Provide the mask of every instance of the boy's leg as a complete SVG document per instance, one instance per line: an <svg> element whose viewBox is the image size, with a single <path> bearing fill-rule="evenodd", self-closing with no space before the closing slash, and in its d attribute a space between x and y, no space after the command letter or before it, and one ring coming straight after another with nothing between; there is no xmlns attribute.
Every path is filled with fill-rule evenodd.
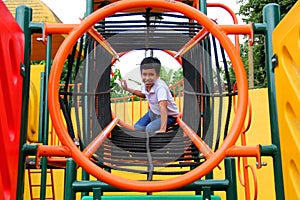
<svg viewBox="0 0 300 200"><path fill-rule="evenodd" d="M176 117L168 117L167 127L169 127L175 124L176 122Z"/></svg>
<svg viewBox="0 0 300 200"><path fill-rule="evenodd" d="M134 124L134 129L137 131L145 131L146 126L151 122L151 120L149 114L149 110L147 113Z"/></svg>
<svg viewBox="0 0 300 200"><path fill-rule="evenodd" d="M150 122L146 127L145 131L149 133L152 133L160 129L161 124L161 120L160 118L156 118L156 119Z"/></svg>
<svg viewBox="0 0 300 200"><path fill-rule="evenodd" d="M161 124L161 120L160 118L156 118L156 119L152 121L147 125L145 130L147 131L145 132L154 132L160 129ZM167 126L168 127L172 125L176 122L176 118L174 117L168 117Z"/></svg>

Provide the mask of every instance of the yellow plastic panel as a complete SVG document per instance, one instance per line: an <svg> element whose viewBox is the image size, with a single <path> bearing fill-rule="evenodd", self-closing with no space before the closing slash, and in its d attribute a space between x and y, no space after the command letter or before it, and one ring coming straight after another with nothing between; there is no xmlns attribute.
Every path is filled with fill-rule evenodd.
<svg viewBox="0 0 300 200"><path fill-rule="evenodd" d="M300 192L299 188L300 184L300 111L300 4L299 0L275 29L273 35L273 40L274 52L278 58L278 65L275 69L276 92L280 137L283 166L283 171L285 194L285 199L300 199Z"/></svg>
<svg viewBox="0 0 300 200"><path fill-rule="evenodd" d="M38 142L38 131L39 115L40 95L40 90L41 74L44 70L44 65L35 65L31 66L31 75L29 99L28 122L27 136L27 140L30 142Z"/></svg>

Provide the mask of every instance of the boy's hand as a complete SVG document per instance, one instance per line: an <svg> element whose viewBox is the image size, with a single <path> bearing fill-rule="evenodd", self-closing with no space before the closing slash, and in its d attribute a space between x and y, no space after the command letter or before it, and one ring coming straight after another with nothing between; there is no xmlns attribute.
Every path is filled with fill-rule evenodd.
<svg viewBox="0 0 300 200"><path fill-rule="evenodd" d="M160 130L155 131L155 133L165 133L167 131L165 130L160 129Z"/></svg>
<svg viewBox="0 0 300 200"><path fill-rule="evenodd" d="M126 91L128 91L128 88L126 80L121 80L120 83L121 83L121 87Z"/></svg>

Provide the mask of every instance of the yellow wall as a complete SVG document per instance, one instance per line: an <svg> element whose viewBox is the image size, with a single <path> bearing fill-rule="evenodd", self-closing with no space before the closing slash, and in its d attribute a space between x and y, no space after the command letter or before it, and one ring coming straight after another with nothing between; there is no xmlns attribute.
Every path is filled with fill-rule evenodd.
<svg viewBox="0 0 300 200"><path fill-rule="evenodd" d="M38 140L38 126L39 114L40 94L40 90L41 74L44 70L44 65L32 65L31 73L30 90L29 105L28 116L28 123L27 140L31 142L37 142Z"/></svg>
<svg viewBox="0 0 300 200"><path fill-rule="evenodd" d="M249 91L249 97L251 102L252 110L252 117L250 129L246 132L247 146L255 146L259 144L264 145L270 145L271 143L270 125L269 114L269 110L267 94L267 89L266 88L262 89L255 89ZM273 163L272 158L268 157L262 157L262 162L266 162L268 165L259 169L256 168L256 158L248 158L248 164L254 167L257 178L258 191L258 195L257 199L260 200L270 199L271 200L275 199L275 193L273 173ZM237 175L238 197L239 200L246 200L245 195L244 188L241 184L239 180L238 174ZM254 198L254 186L252 173L249 168L250 191L252 192L250 200ZM217 168L213 171L216 178L224 178L224 173ZM226 199L225 192L215 192L222 197L222 199ZM236 145L241 145L241 140L240 137L237 141ZM236 157L236 168L238 173L237 158ZM224 169L223 162L219 165ZM242 158L240 163L242 167ZM243 177L243 173L241 176Z"/></svg>
<svg viewBox="0 0 300 200"><path fill-rule="evenodd" d="M250 128L246 135L247 139L247 145L251 146L255 146L258 144L267 145L271 145L270 121L269 116L269 110L267 94L267 89L256 89L254 90L250 90L249 92L252 108L252 119ZM262 161L267 163L267 166L263 167L260 169L256 170L258 183L258 200L271 199L269 200L275 199L275 195L272 158L268 157L262 157ZM255 167L256 165L256 160L253 158L249 158L249 164ZM240 190L239 195L239 199L245 199L243 194ZM250 185L253 192L253 185ZM252 177L249 178L253 181ZM239 188L243 188L240 186L239 184Z"/></svg>

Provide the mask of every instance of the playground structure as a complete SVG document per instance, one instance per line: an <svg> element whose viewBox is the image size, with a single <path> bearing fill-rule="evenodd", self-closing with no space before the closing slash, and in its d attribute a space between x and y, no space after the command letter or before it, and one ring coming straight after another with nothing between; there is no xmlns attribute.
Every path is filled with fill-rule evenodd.
<svg viewBox="0 0 300 200"><path fill-rule="evenodd" d="M1 33L1 38L7 38L8 44L1 40L1 59L1 65L5 67L7 73L1 73L1 94L0 103L2 116L1 123L1 159L6 162L1 167L0 199L22 199L24 191L24 170L26 161L33 161L32 167L41 168L41 182L40 199L46 199L46 179L47 170L57 168L65 169L65 183L64 199L75 199L77 193L81 192L83 199L130 199L134 196L102 195L106 192L134 191L143 192L148 195L133 197L144 199L172 198L177 199L221 199L214 191L224 191L227 199L237 199L235 157L241 162L244 177L245 199L257 198L257 189L251 192L248 172L255 170L247 162L247 157L254 157L257 162L257 169L262 168L262 157L273 157L274 183L276 199L300 199L297 189L299 172L299 162L295 158L300 154L297 139L299 116L296 111L299 106L298 91L298 59L295 55L299 48L293 39L299 38L298 31L299 23L294 23L295 16L300 7L298 3L276 29L272 38L273 31L280 20L279 5L273 4L264 7L264 23L249 25L219 25L205 15L208 6L223 6L219 4L208 4L204 1L189 1L185 2L154 0L149 1L125 0L112 3L98 9L99 2L87 1L87 17L78 25L50 24L31 23L30 8L23 6L18 8L16 18L19 26L4 12L5 6L1 4L1 13L10 26ZM131 126L119 119L118 109L111 109L109 93L110 66L132 50L138 50L153 53L157 50L166 52L183 66L184 82L180 89L175 90L175 97L183 98L182 117L177 118L178 126L166 133L154 136L146 134L139 143L131 130ZM247 79L239 54L238 34L249 35L249 41L253 42L253 34L264 34L266 39L266 48L269 106L272 143L267 145L247 146L245 134L250 125L251 113L251 103L248 99ZM47 55L40 95L39 136L33 139L37 144L27 144L29 94L31 77L30 62L30 40L32 32L40 32L44 34L44 41L47 45ZM51 66L51 34L68 34ZM49 145L49 107L51 120L62 145ZM237 83L233 87L231 78L226 78L227 88L223 88L224 80L220 78L220 72L228 73L227 61L231 63ZM176 196L151 195L155 192L176 190L195 192ZM222 168L225 174L225 179L214 179L213 169ZM68 69L65 77L61 76L65 60L69 61ZM127 140L121 143L117 136L128 133ZM81 180L76 179L78 166L83 169ZM137 18L128 22L120 19L131 15ZM153 16L157 18L167 18L167 22L152 20ZM235 45L228 37L229 33L235 35ZM175 157L171 157L178 146L181 151ZM138 174L138 180L130 180L133 173ZM130 143L136 148L132 150L123 143ZM185 23L177 23L176 18L184 18ZM71 82L72 77L79 72L83 73ZM75 114L68 114L74 106ZM98 180L90 181L90 174ZM241 137L241 146L235 145ZM138 17L143 17L143 26L140 21ZM165 135L173 137L166 141ZM166 160L163 154L172 158ZM219 60L218 54L225 55ZM153 147L163 150L153 151ZM290 94L295 94L290 98L286 98ZM124 172L125 177L117 173ZM120 126L127 129L116 129ZM82 69L79 63L84 63ZM224 160L224 165L219 164ZM274 70L276 77L276 88Z"/></svg>

